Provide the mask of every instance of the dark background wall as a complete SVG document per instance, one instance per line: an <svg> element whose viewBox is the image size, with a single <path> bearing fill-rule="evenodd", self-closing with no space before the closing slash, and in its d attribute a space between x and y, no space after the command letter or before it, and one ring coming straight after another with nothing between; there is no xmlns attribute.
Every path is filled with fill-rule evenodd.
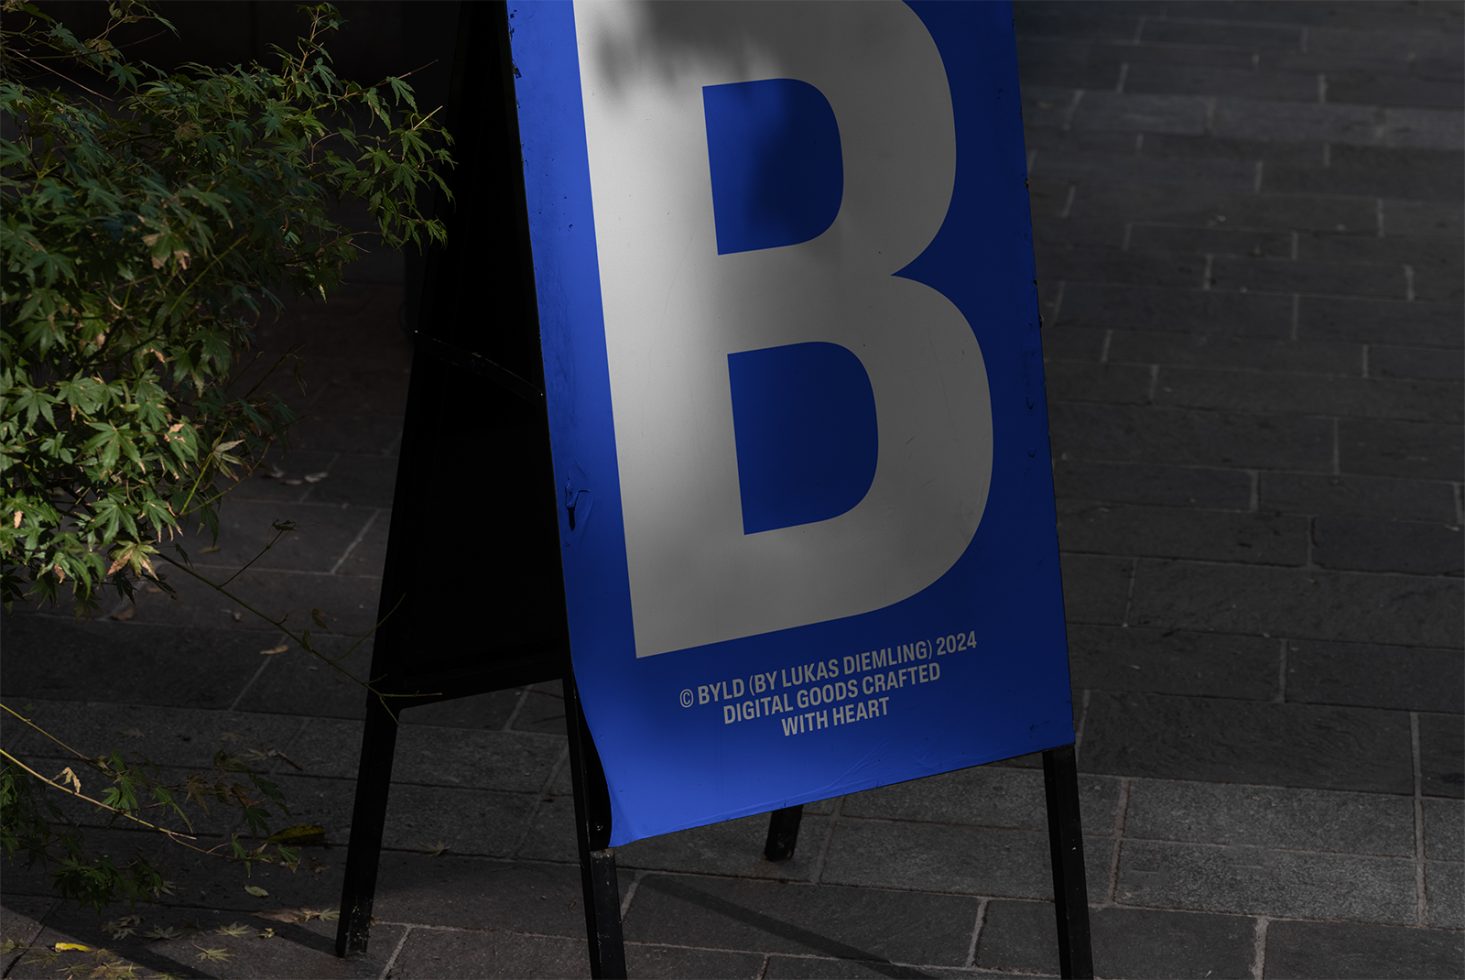
<svg viewBox="0 0 1465 980"><path fill-rule="evenodd" d="M434 106L446 99L459 6L457 0L344 0L335 5L347 23L328 45L339 74L365 84L416 69L411 79L423 103ZM177 28L177 36L142 26L131 28L127 38L129 56L169 69L190 61L221 67L252 61L271 62L271 44L293 49L293 41L303 30L307 20L296 3L252 0L164 0L151 6ZM38 5L82 37L97 33L106 22L107 5L96 0L59 0Z"/></svg>

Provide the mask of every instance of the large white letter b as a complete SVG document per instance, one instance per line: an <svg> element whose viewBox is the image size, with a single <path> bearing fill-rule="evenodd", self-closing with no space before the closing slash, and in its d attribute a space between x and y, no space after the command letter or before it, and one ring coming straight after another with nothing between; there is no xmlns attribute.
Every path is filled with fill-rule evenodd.
<svg viewBox="0 0 1465 980"><path fill-rule="evenodd" d="M575 13L637 657L866 613L914 595L941 577L967 549L985 508L992 464L991 406L982 355L967 319L945 296L920 283L897 276L936 236L952 196L956 149L950 92L939 52L917 16L901 3L785 3L584 4ZM810 342L837 345L860 359L874 398L878 453L868 491L853 507L827 519L744 533L728 355ZM833 223L810 241L720 253L710 183L704 88L767 79L795 80L821 92L837 123L844 188Z"/></svg>

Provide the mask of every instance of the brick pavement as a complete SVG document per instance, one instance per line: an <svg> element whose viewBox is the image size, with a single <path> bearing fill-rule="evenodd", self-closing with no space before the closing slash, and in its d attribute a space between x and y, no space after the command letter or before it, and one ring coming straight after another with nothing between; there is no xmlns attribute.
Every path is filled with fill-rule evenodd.
<svg viewBox="0 0 1465 980"><path fill-rule="evenodd" d="M1106 977L1459 977L1463 971L1462 716L1462 7L1456 3L1020 3L1018 17L1098 971ZM175 927L176 938L108 940L94 914L53 904L38 873L6 866L3 934L41 947L70 938L114 947L145 972L229 976L577 976L585 973L560 702L553 688L507 691L408 713L399 751L370 956L339 963L328 943L349 821L361 695L298 652L261 657L282 638L214 596L187 587L85 620L60 611L6 615L4 693L94 752L116 745L182 771L205 765L219 744L279 750L278 774L301 819L325 824L332 847L311 850L313 870L255 872L268 897L246 894L238 870L178 856L177 895L139 910L144 928ZM619 852L633 975L787 977L1046 975L1055 971L1039 773L1018 761L811 806L798 855L784 866L760 860L760 819L641 841ZM226 510L221 550L197 559L219 573L238 566L283 517L300 528L237 583L266 609L328 615L333 652L371 623L383 557L409 352L394 318L401 294L388 265L326 309L297 310L279 332L305 340L305 417L275 478L250 480ZM10 954L7 976L48 976L77 961ZM112 828L100 837L121 850L150 839ZM201 960L203 948L225 948L228 962Z"/></svg>

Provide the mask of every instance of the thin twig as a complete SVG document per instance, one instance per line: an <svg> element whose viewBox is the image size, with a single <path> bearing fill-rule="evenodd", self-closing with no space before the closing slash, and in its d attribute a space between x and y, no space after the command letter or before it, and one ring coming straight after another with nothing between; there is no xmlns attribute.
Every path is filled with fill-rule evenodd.
<svg viewBox="0 0 1465 980"><path fill-rule="evenodd" d="M185 843L190 840L197 840L195 836L160 826L140 818L130 813L89 796L73 787L52 780L24 763L4 748L0 748L0 755L24 771L53 788L75 798L82 800L98 808L112 813L145 827L159 832L178 843L204 853L209 852Z"/></svg>

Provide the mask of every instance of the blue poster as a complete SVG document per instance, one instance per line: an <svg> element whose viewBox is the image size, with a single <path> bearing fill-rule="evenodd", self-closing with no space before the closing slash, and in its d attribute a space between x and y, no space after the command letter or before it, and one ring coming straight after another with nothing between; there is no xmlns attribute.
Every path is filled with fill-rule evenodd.
<svg viewBox="0 0 1465 980"><path fill-rule="evenodd" d="M553 452L573 667L610 790L613 844L1070 744L1073 732L1012 16L1005 3L858 3L511 3L510 29Z"/></svg>

